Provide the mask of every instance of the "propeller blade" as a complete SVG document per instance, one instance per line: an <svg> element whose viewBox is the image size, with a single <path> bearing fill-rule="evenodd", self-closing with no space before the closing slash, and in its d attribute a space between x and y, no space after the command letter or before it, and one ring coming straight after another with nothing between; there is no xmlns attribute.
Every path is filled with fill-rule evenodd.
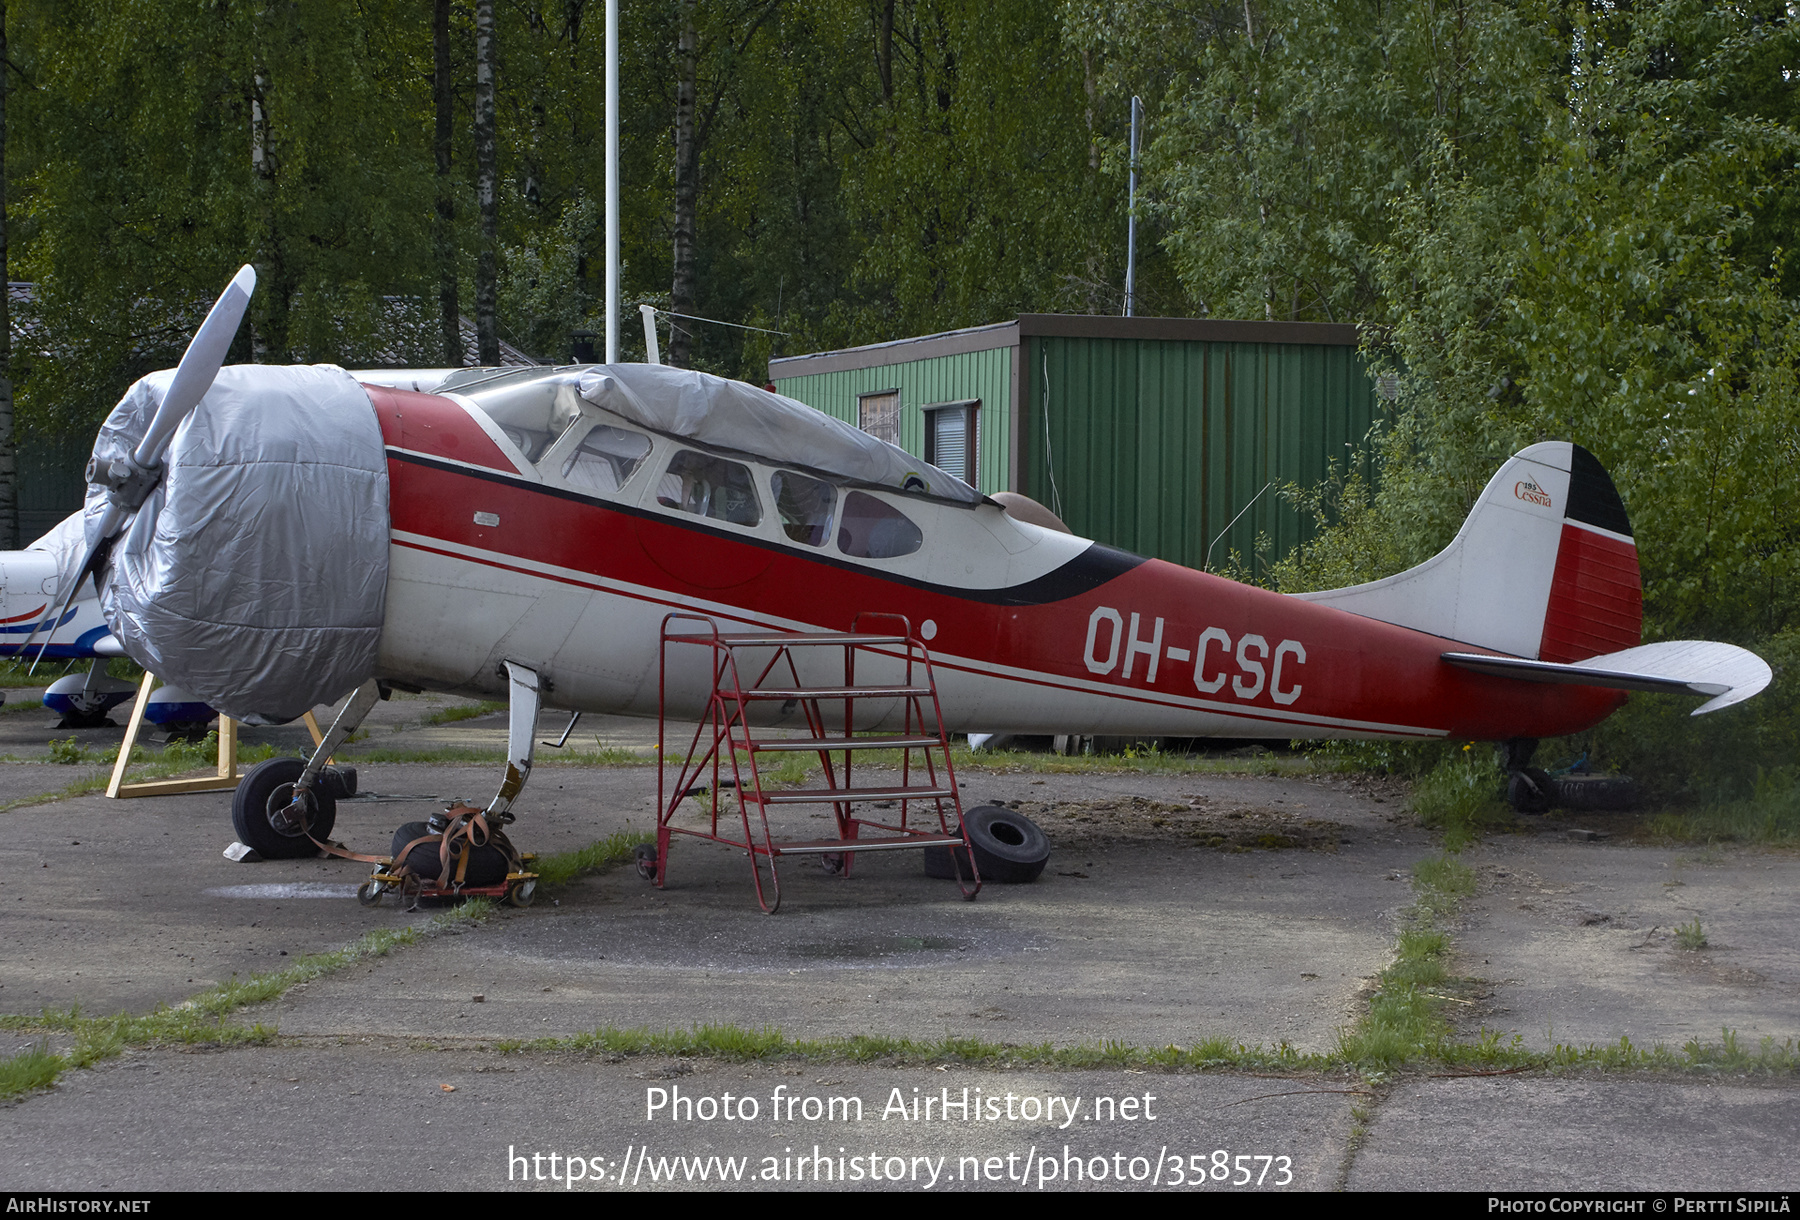
<svg viewBox="0 0 1800 1220"><path fill-rule="evenodd" d="M94 542L73 579L56 599L59 607L49 620L50 628L31 670L43 659L55 629L88 575L94 575L98 594L98 569L103 553L124 524L127 513L136 509L161 475L160 463L175 430L205 395L215 381L255 289L256 273L252 266L244 265L225 288L190 342L142 440L132 452L129 472L123 462L114 462L111 499ZM43 624L37 624L20 651L21 656L28 652ZM90 463L89 479L97 477Z"/></svg>
<svg viewBox="0 0 1800 1220"><path fill-rule="evenodd" d="M67 586L67 591L47 621L48 625L44 641L28 672L28 676L34 673L37 665L43 660L56 629L85 579L96 565L96 558L109 539L103 537L90 548L76 576ZM19 653L22 657L28 652L40 629L44 628L45 623L37 623ZM108 518L118 510L109 507Z"/></svg>
<svg viewBox="0 0 1800 1220"><path fill-rule="evenodd" d="M217 376L254 291L257 276L253 267L245 264L227 286L192 339L147 432L132 455L139 466L147 467L159 462L176 427L201 400Z"/></svg>

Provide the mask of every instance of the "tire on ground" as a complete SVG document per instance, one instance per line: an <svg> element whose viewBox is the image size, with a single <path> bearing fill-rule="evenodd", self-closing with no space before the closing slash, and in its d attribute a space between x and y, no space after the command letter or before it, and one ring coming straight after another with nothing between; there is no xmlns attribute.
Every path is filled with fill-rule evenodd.
<svg viewBox="0 0 1800 1220"><path fill-rule="evenodd" d="M290 832L273 824L270 813L285 809L292 799L294 783L305 769L306 760L292 756L269 759L247 773L233 795L232 819L238 839L267 859L292 859L313 856L319 851L312 839L326 842L335 824L336 800L317 786L309 796L311 812L305 829L311 833Z"/></svg>
<svg viewBox="0 0 1800 1220"><path fill-rule="evenodd" d="M1049 841L1042 829L1024 815L1001 806L985 805L966 811L964 818L977 869L983 882L1022 883L1035 880L1047 864L1051 850ZM947 879L958 877L956 864L961 864L961 877L966 880L970 875L967 856L962 848L934 847L924 849L925 872L928 876Z"/></svg>

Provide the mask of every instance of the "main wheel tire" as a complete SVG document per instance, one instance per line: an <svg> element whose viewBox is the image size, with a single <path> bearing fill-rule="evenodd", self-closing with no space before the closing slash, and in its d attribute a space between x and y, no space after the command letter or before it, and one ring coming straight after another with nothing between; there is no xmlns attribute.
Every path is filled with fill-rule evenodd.
<svg viewBox="0 0 1800 1220"><path fill-rule="evenodd" d="M1042 873L1051 853L1050 841L1040 827L1023 815L1001 806L985 805L966 811L964 819L975 862L983 882L1024 883L1033 881ZM959 864L961 877L966 880L971 874L963 848L937 847L924 849L925 869L928 876L948 879L957 877Z"/></svg>
<svg viewBox="0 0 1800 1220"><path fill-rule="evenodd" d="M1508 803L1519 813L1536 815L1548 812L1554 806L1556 790L1548 774L1540 768L1527 767L1512 773L1508 778L1506 796Z"/></svg>
<svg viewBox="0 0 1800 1220"><path fill-rule="evenodd" d="M293 785L305 770L306 760L296 757L278 757L259 764L246 775L234 794L232 820L239 840L267 859L305 858L319 851L313 840L326 841L335 824L336 800L317 785L308 795L309 811L304 831L291 831L274 823L273 816L286 808L293 800Z"/></svg>

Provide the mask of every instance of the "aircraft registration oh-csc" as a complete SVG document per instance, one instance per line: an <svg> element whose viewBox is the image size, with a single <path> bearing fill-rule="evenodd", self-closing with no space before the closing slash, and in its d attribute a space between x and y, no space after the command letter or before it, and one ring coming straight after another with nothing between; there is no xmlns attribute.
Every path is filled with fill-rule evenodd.
<svg viewBox="0 0 1800 1220"><path fill-rule="evenodd" d="M1407 572L1347 589L1287 596L1078 538L1036 502L1003 493L990 497L896 448L797 402L740 383L650 364L349 374L333 367L220 369L234 291L247 301L253 278L245 269L176 370L138 382L103 428L91 465L86 558L66 568L64 601L92 573L112 632L135 660L241 720L281 721L357 688L314 758L268 804L277 834L296 837L325 760L386 689L426 689L513 700L508 772L486 813L503 822L529 772L537 709L698 716L717 676L703 659L662 667L664 621L672 611L710 617L724 630L779 636L851 631L866 612L903 616L930 654L943 729L1247 738L1463 738L1510 742L1509 769L1524 776L1535 739L1590 728L1637 690L1702 694L1708 712L1754 695L1771 677L1760 658L1730 645L1689 641L1642 644L1638 558L1624 504L1598 460L1570 442L1535 443L1501 465L1447 549ZM905 700L858 700L857 730L895 731ZM793 703L768 702L764 718L795 717Z"/></svg>
<svg viewBox="0 0 1800 1220"><path fill-rule="evenodd" d="M1230 694L1241 702L1254 702L1266 688L1270 701L1284 708L1296 704L1302 692L1297 672L1307 659L1305 646L1295 639L1280 639L1271 652L1270 641L1262 634L1244 633L1234 647L1231 635L1215 625L1203 629L1194 647L1163 646L1165 619L1158 616L1144 638L1139 631L1141 614L1131 611L1129 631L1119 609L1099 605L1089 616L1084 662L1089 672L1107 677L1119 668L1123 643L1122 679L1131 680L1135 660L1142 657L1142 681L1151 688L1156 686L1159 663L1164 657L1181 672L1192 661L1193 690L1203 695L1220 695L1230 678ZM1170 637L1192 639L1192 631L1177 625ZM1215 647L1223 656L1211 656ZM1182 687L1178 676L1174 686ZM1284 662L1288 672L1284 681Z"/></svg>

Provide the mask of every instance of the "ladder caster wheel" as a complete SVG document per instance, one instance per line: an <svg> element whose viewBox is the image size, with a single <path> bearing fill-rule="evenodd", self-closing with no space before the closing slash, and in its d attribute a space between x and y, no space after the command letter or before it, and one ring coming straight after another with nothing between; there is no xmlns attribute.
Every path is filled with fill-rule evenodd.
<svg viewBox="0 0 1800 1220"><path fill-rule="evenodd" d="M656 847L650 844L640 844L632 850L636 869L639 876L647 881L654 882L657 876L659 862Z"/></svg>
<svg viewBox="0 0 1800 1220"><path fill-rule="evenodd" d="M840 853L827 853L820 857L821 864L825 872L830 875L842 875L845 867L845 856Z"/></svg>
<svg viewBox="0 0 1800 1220"><path fill-rule="evenodd" d="M385 883L371 879L360 886L355 894L360 904L366 907L373 907L379 904L386 889Z"/></svg>
<svg viewBox="0 0 1800 1220"><path fill-rule="evenodd" d="M535 899L536 879L525 879L513 883L509 888L506 895L506 901L511 905L517 908L525 908L530 906Z"/></svg>

